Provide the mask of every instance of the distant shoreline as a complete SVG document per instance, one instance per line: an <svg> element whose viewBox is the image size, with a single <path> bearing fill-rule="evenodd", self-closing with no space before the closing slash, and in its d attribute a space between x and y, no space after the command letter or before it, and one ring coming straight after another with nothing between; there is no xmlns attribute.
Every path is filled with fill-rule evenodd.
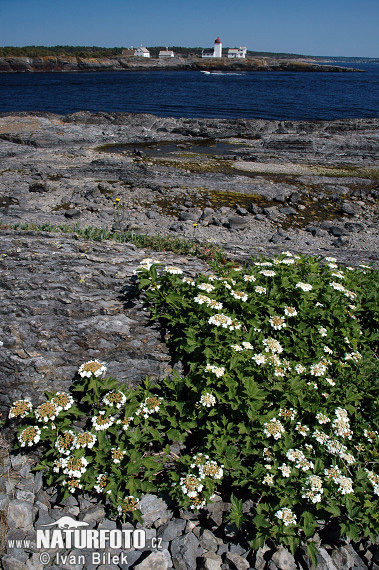
<svg viewBox="0 0 379 570"><path fill-rule="evenodd" d="M215 71L266 71L325 72L364 72L364 70L333 65L316 63L290 59L277 59L265 57L250 57L243 60L188 58L174 57L169 60L128 57L96 58L84 58L69 56L55 56L33 57L9 56L0 58L0 73L25 73L64 72L131 71L202 71L206 70Z"/></svg>

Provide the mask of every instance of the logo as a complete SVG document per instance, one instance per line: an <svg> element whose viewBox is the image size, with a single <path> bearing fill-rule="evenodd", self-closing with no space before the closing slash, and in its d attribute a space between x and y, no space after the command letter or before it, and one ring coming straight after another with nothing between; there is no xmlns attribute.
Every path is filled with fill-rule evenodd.
<svg viewBox="0 0 379 570"><path fill-rule="evenodd" d="M90 549L103 549L107 548L118 549L143 549L146 545L146 534L144 530L140 529L128 529L124 530L116 529L88 529L89 523L82 521L77 521L69 516L64 516L52 523L40 526L44 528L37 529L36 546L40 549Z"/></svg>
<svg viewBox="0 0 379 570"><path fill-rule="evenodd" d="M73 566L78 565L86 568L88 564L105 566L116 565L126 565L128 553L123 550L142 549L162 550L162 538L152 537L146 546L146 531L141 529L92 529L87 521L78 521L70 516L62 516L54 522L42 525L36 531L36 550L39 550L39 560L44 567L54 561L55 565ZM8 548L19 548L30 549L31 545L29 540L8 540ZM74 550L80 550L80 553L65 553L60 551ZM112 553L107 549L113 549L119 553Z"/></svg>
<svg viewBox="0 0 379 570"><path fill-rule="evenodd" d="M70 517L68 516L64 516L52 523L44 525L40 525L43 527L48 527L57 526L60 530L67 529L77 529L81 527L88 526L89 526L89 523L82 521L76 521Z"/></svg>

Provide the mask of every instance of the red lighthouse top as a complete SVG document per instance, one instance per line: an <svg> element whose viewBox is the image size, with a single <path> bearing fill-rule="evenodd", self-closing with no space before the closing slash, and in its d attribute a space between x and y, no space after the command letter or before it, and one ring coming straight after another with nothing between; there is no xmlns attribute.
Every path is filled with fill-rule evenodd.
<svg viewBox="0 0 379 570"><path fill-rule="evenodd" d="M214 43L220 44L221 42L220 38L218 36Z"/></svg>

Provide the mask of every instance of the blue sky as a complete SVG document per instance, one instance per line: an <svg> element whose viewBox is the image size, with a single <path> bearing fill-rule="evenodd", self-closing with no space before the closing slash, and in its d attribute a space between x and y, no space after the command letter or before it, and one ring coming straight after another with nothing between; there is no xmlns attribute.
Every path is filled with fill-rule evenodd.
<svg viewBox="0 0 379 570"><path fill-rule="evenodd" d="M122 46L165 46L210 47L219 35L225 48L245 45L251 50L315 55L379 57L378 29L379 25L379 0L248 0L188 0L184 2L169 0L107 0L0 0L0 46L49 45L94 45L107 47Z"/></svg>

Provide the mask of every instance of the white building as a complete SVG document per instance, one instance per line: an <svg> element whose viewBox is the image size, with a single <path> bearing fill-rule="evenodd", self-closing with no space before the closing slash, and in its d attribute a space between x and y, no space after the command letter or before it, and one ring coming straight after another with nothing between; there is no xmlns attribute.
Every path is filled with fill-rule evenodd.
<svg viewBox="0 0 379 570"><path fill-rule="evenodd" d="M161 50L159 53L159 58L165 59L166 58L171 58L175 56L174 52L172 50L168 50L166 47L166 50Z"/></svg>
<svg viewBox="0 0 379 570"><path fill-rule="evenodd" d="M227 57L231 59L239 59L246 58L247 50L247 48L243 46L238 47L240 48L230 48L228 51Z"/></svg>
<svg viewBox="0 0 379 570"><path fill-rule="evenodd" d="M219 37L217 37L216 41L215 39L213 50L212 48L204 49L202 52L202 58L222 58L222 43Z"/></svg>
<svg viewBox="0 0 379 570"><path fill-rule="evenodd" d="M142 46L134 50L134 56L139 57L143 57L148 58L150 57L150 53L148 49Z"/></svg>

